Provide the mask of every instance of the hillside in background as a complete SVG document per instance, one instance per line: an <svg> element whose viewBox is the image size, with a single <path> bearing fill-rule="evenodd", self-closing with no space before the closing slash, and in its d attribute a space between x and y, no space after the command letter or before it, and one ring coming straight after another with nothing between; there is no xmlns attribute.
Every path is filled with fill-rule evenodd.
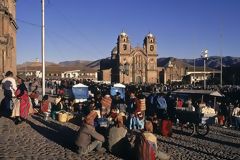
<svg viewBox="0 0 240 160"><path fill-rule="evenodd" d="M59 62L58 64L51 62L46 62L46 66L73 67L77 68L81 70L86 70L90 69L92 70L96 70L100 69L100 61L105 59L98 59L100 60L93 61L83 60L67 61ZM167 57L165 58L158 58L157 63L158 66L161 67L167 67L168 64L170 60L175 63L179 64L186 67L190 65L194 66L194 60L192 59L180 59L172 57ZM223 67L240 66L240 57L233 57L227 56L222 58L223 66ZM211 68L218 69L220 69L221 64L221 60L220 57L214 56L212 56L206 61L206 65ZM42 65L41 62L25 62L25 63L18 65L17 66L18 70L19 68L32 67L39 67ZM202 58L198 58L196 59L195 60L195 65L198 66L203 66L203 60ZM104 61L101 62L104 63Z"/></svg>

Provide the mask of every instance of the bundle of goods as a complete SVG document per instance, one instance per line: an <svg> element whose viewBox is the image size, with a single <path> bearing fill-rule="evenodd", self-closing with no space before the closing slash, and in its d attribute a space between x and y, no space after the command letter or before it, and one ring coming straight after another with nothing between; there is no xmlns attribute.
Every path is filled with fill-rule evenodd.
<svg viewBox="0 0 240 160"><path fill-rule="evenodd" d="M112 100L110 96L108 96L110 97L106 96L102 98L101 102L102 106L107 107L105 108L110 108L111 106Z"/></svg>
<svg viewBox="0 0 240 160"><path fill-rule="evenodd" d="M145 98L143 99L138 99L137 104L139 109L140 107L141 111L145 111L146 109L146 102Z"/></svg>
<svg viewBox="0 0 240 160"><path fill-rule="evenodd" d="M204 107L203 109L202 107L202 112L204 115L204 117L211 117L216 115L215 110L213 108L209 107Z"/></svg>
<svg viewBox="0 0 240 160"><path fill-rule="evenodd" d="M56 114L58 114L58 121L61 122L67 122L68 120L68 115L66 111L60 111Z"/></svg>
<svg viewBox="0 0 240 160"><path fill-rule="evenodd" d="M215 122L214 117L215 116L216 116L215 110L213 108L209 107L204 107L203 109L202 107L202 112L204 115L204 117L202 119L202 123L205 124L205 123L210 124L214 124L214 120Z"/></svg>

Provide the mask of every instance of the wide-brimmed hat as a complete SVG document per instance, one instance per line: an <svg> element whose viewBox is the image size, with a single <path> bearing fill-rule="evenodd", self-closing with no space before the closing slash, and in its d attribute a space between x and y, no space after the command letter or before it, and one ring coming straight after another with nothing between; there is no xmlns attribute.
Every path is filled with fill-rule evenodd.
<svg viewBox="0 0 240 160"><path fill-rule="evenodd" d="M26 81L26 75L20 74L22 75L17 75L17 78L22 79L20 80Z"/></svg>
<svg viewBox="0 0 240 160"><path fill-rule="evenodd" d="M55 98L54 102L56 105L60 102L62 98L60 97L56 97L58 98Z"/></svg>

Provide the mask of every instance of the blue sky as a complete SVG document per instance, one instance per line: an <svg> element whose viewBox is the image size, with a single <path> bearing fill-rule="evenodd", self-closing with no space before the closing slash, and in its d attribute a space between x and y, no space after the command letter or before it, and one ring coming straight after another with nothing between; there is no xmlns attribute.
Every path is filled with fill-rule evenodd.
<svg viewBox="0 0 240 160"><path fill-rule="evenodd" d="M201 50L208 48L210 56L219 56L221 51L223 56L232 56L239 57L240 53L240 0L45 0L46 5L45 9L46 29L46 61L58 62L69 60L96 60L102 58L109 57L112 49L116 44L118 35L124 30L128 34L133 47L138 45L142 46L144 37L150 32L156 36L158 47L158 53L159 57L166 57L171 56L181 58L196 58L200 57ZM19 27L17 34L17 64L27 61L31 61L38 57L41 61L41 0L17 0L17 23Z"/></svg>

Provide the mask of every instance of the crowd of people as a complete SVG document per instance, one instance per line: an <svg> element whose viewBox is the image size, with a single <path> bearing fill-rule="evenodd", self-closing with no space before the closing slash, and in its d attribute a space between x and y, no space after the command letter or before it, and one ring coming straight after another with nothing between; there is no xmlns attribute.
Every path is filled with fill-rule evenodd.
<svg viewBox="0 0 240 160"><path fill-rule="evenodd" d="M46 85L50 90L49 95L45 95L40 101L38 88L41 86L37 79L27 79L21 76L17 76L17 82L15 81L13 73L10 71L6 73L5 77L2 81L2 88L4 92L4 98L1 103L1 115L10 116L14 117L15 124L17 125L25 121L30 113L38 112L44 114L49 113L54 120L57 120L57 116L60 111L65 111L80 115L81 124L76 139L77 151L79 155L84 155L94 150L101 153L107 150L115 155L125 159L141 159L145 157L152 157L153 160L157 157L161 159L168 159L171 157L166 153L162 152L158 145L156 134L161 134L165 136L172 136L171 125L177 122L175 115L176 109L184 108L190 111L196 112L200 112L199 104L204 103L189 97L185 101L180 97L171 95L171 92L164 93L166 88L164 86L150 85L126 85L125 94L123 97L119 91L114 95L110 95L110 85L103 84L99 84L89 81L83 82L88 86L90 94L86 102L76 102L73 97L66 96L66 92L70 91L74 84L81 82L77 80L46 80ZM235 126L236 130L240 128L240 114L239 101L236 99L227 100L227 96L213 106L211 102L205 102L206 105L214 108L218 117L224 121L220 124L225 127L230 127ZM162 126L163 122L168 124L167 131ZM49 100L49 96L56 96L53 102ZM28 80L28 90L24 82Z"/></svg>

